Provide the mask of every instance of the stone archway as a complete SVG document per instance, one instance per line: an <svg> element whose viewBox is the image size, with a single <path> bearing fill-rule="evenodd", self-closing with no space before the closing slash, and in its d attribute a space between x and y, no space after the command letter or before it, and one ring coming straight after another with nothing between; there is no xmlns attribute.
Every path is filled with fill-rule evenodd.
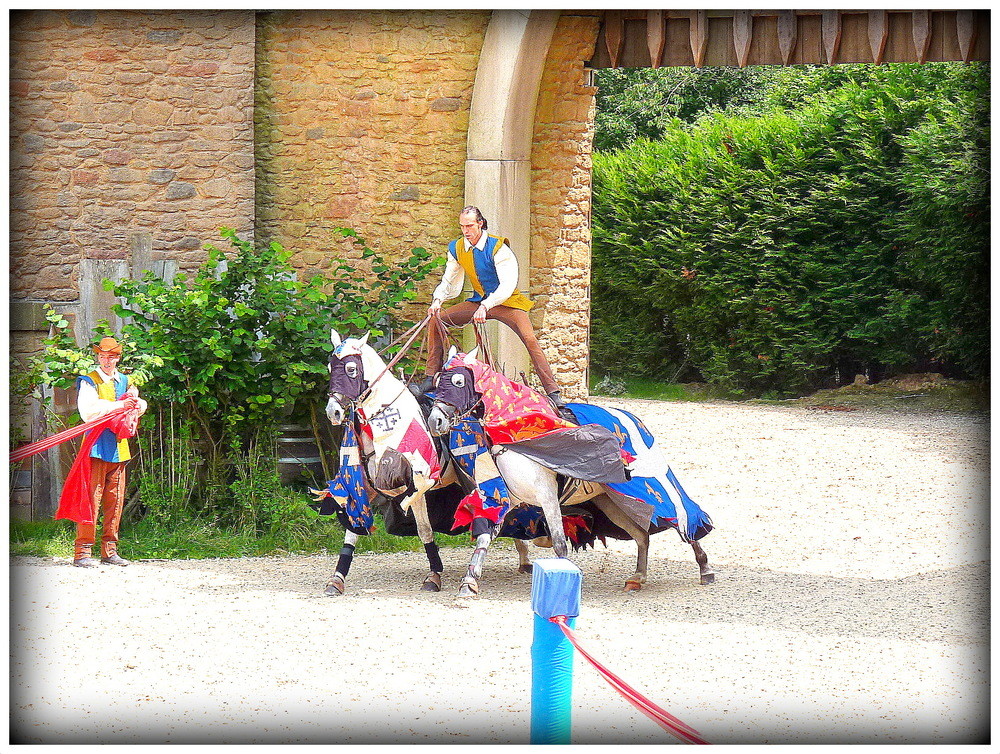
<svg viewBox="0 0 1000 754"><path fill-rule="evenodd" d="M494 218L494 229L509 239L519 263L521 290L527 290L530 276L530 185L532 138L535 110L544 64L560 12L551 10L533 11L500 10L492 13L478 65L470 110L468 134L468 156L465 167L465 203L478 206L487 218ZM491 324L500 362L515 373L528 370L527 355L514 333Z"/></svg>

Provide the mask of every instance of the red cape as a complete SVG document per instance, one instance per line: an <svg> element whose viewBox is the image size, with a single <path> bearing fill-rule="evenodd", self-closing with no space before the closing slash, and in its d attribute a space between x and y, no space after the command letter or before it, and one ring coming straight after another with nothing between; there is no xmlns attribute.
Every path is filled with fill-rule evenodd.
<svg viewBox="0 0 1000 754"><path fill-rule="evenodd" d="M102 418L97 427L87 432L64 484L54 519L67 519L77 523L88 524L95 523L91 500L90 478L91 470L91 450L98 437L107 428L111 429L119 439L131 437L136 434L139 418L139 409L119 409Z"/></svg>

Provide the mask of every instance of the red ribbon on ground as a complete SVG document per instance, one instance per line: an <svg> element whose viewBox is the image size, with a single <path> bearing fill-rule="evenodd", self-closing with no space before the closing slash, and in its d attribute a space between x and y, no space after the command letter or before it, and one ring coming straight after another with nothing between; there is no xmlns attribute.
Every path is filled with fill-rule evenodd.
<svg viewBox="0 0 1000 754"><path fill-rule="evenodd" d="M638 692L619 677L601 664L580 645L573 632L566 623L566 616L553 616L549 620L556 623L574 647L601 675L606 681L637 709L684 743L701 744L708 744L697 731L661 708Z"/></svg>

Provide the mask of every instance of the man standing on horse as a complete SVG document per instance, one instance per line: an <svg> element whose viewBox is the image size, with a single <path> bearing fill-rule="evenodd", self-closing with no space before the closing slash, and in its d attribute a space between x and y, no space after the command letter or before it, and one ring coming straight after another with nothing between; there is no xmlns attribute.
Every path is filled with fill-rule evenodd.
<svg viewBox="0 0 1000 754"><path fill-rule="evenodd" d="M428 312L432 317L429 333L429 352L426 365L426 374L432 376L441 370L444 353L442 333L434 318L449 326L461 326L473 322L481 324L488 319L496 319L512 329L526 347L537 375L545 392L557 407L564 405L559 386L536 337L527 313L534 303L518 289L518 261L506 239L486 233L488 222L477 207L467 206L460 212L459 219L462 237L449 243L446 268L441 282L435 290ZM466 274L470 280L474 293L468 300L442 310L442 303L461 294Z"/></svg>

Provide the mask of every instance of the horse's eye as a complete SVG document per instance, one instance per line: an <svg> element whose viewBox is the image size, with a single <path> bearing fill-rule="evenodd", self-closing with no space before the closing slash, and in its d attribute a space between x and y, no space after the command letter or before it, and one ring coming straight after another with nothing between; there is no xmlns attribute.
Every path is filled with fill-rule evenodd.
<svg viewBox="0 0 1000 754"><path fill-rule="evenodd" d="M345 365L345 371L348 377L352 378L356 378L358 375L358 366L354 363L349 363Z"/></svg>
<svg viewBox="0 0 1000 754"><path fill-rule="evenodd" d="M452 376L451 381L453 386L459 388L464 388L466 384L466 380L465 375L461 374L456 374Z"/></svg>

